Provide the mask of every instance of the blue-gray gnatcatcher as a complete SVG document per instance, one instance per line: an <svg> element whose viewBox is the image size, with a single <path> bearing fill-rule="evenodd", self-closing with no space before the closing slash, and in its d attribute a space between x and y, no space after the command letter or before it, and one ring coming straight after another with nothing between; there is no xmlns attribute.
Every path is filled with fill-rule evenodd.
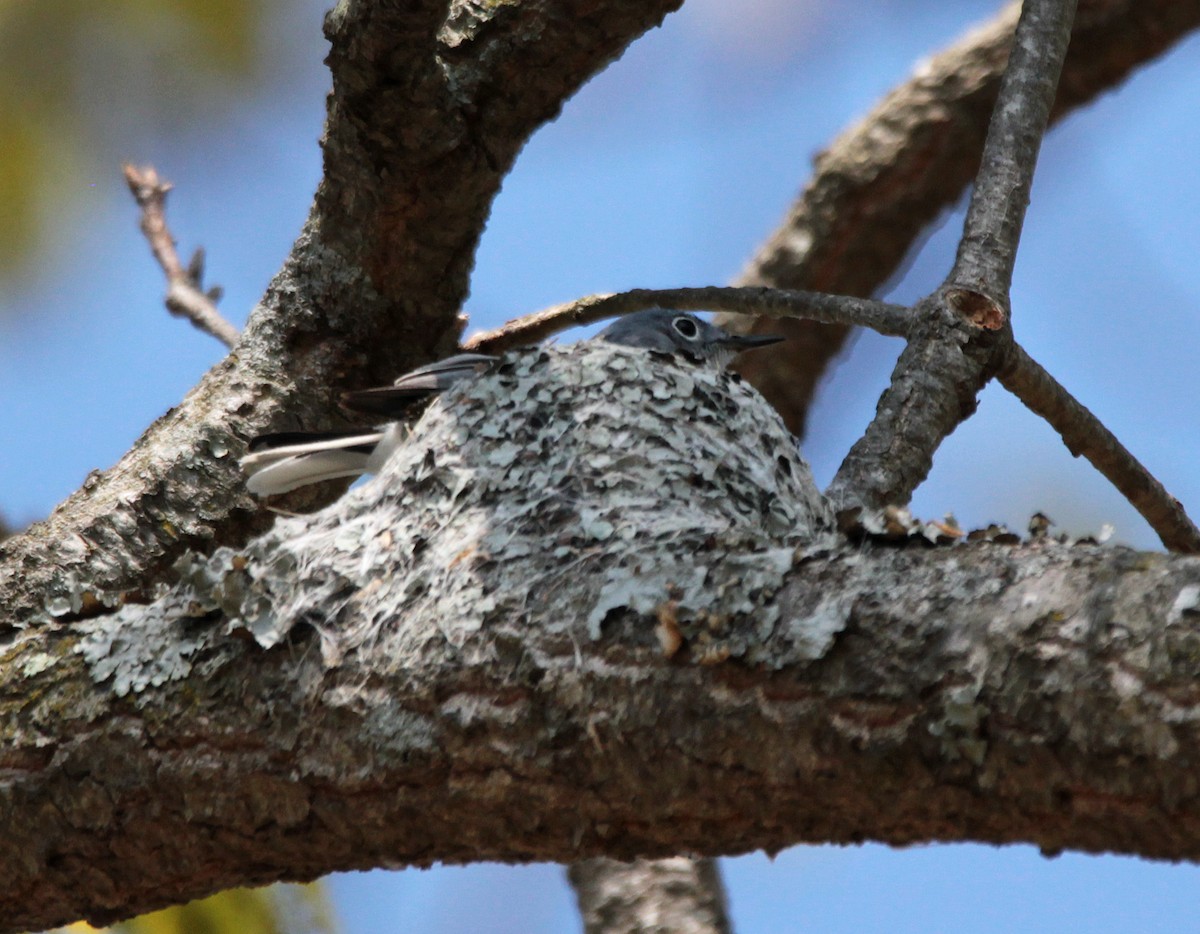
<svg viewBox="0 0 1200 934"><path fill-rule="evenodd" d="M381 443L390 435L387 426L381 429L316 433L292 432L263 435L251 441L248 455L241 460L249 492L262 496L280 494L319 481L376 472L395 445ZM591 339L687 358L696 363L723 366L741 351L781 341L782 337L770 335L735 335L688 313L656 309L623 316ZM485 372L497 359L491 356L470 353L457 355L405 374L390 386L345 393L341 404L348 410L392 420L401 419L412 404L437 394L456 383Z"/></svg>

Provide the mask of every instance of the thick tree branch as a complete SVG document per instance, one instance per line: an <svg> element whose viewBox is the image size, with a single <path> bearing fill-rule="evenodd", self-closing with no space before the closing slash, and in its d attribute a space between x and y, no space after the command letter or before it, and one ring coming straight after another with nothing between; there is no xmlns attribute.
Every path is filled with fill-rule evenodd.
<svg viewBox="0 0 1200 934"><path fill-rule="evenodd" d="M388 324L399 344L387 365L405 369L435 349L448 350L458 331L457 311L462 301L475 247L500 182L532 131L557 114L565 100L639 35L659 22L683 0L661 0L633 5L611 1L569 0L516 4L481 4L464 0L391 5L371 0L343 0L326 18L334 89L324 143L325 175L316 198L324 240L392 306Z"/></svg>
<svg viewBox="0 0 1200 934"><path fill-rule="evenodd" d="M663 658L652 617L613 621L596 640L576 623L548 629L522 619L502 620L455 646L416 625L402 655L367 654L326 670L309 629L267 653L204 618L180 619L165 633L195 646L189 675L121 698L73 653L79 636L49 629L8 649L3 670L4 732L0 930L42 929L84 916L102 922L237 884L311 878L332 870L487 859L548 860L773 850L801 842L977 840L1180 859L1200 859L1200 813L1190 764L1200 755L1196 694L1200 565L1197 559L1048 544L1035 548L971 547L856 552L795 567L778 599L796 624L777 628L760 644L753 619L741 623L762 660L697 666L694 657ZM803 651L803 633L829 635L820 651Z"/></svg>
<svg viewBox="0 0 1200 934"><path fill-rule="evenodd" d="M454 4L455 17L470 7L477 36L490 35L492 18L503 18L507 45L459 41L453 55L460 78L472 67L484 74L505 73L502 87L479 86L479 95L520 97L521 105L507 110L489 103L486 120L474 120L479 101L454 97L437 56L450 53L435 3L391 4L346 0L329 15L333 82L324 146L326 173L310 219L246 328L237 353L216 366L178 407L156 422L116 467L94 475L47 519L0 545L0 626L95 608L95 594L150 587L186 549L242 540L271 521L244 493L236 458L245 439L267 430L326 426L351 372L365 384L392 379L397 372L447 352L457 343L458 319L476 243L503 174L531 133L587 79L681 1L661 0L637 5L560 0L534 4ZM555 63L552 69L529 69L530 56Z"/></svg>
<svg viewBox="0 0 1200 934"><path fill-rule="evenodd" d="M1011 4L991 22L922 64L912 78L885 97L870 114L835 140L816 160L814 175L790 211L735 283L869 296L892 276L928 225L959 198L977 170L990 114L1006 62L1020 4ZM1095 0L1080 5L1051 118L1053 122L1122 81L1130 72L1164 52L1200 24L1200 0ZM802 435L805 415L820 376L843 345L847 331L841 327L789 322L785 326L790 342L749 356L738 366L783 415L794 432ZM759 327L765 330L779 326L765 321ZM734 319L726 324L745 326Z"/></svg>

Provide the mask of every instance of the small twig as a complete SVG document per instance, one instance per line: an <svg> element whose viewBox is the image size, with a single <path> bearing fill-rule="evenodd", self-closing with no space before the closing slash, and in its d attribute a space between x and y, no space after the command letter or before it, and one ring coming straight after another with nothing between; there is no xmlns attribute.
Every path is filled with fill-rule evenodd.
<svg viewBox="0 0 1200 934"><path fill-rule="evenodd" d="M1031 410L1046 420L1058 433L1072 455L1085 457L1138 511L1159 536L1164 545L1174 552L1200 554L1200 531L1187 515L1181 503L1170 494L1100 421L1018 345L1014 344L1005 367L998 375L999 381Z"/></svg>
<svg viewBox="0 0 1200 934"><path fill-rule="evenodd" d="M1012 274L1039 149L1054 101L1075 13L1076 0L1025 0L992 120L956 260L945 287L946 302L981 327L995 330L1007 324ZM1179 552L1200 553L1200 533L1182 507L1109 430L1010 338L1002 342L1003 363L998 374L1001 382L1029 408L1047 420L1075 456L1083 455L1116 487L1155 530L1166 547Z"/></svg>
<svg viewBox="0 0 1200 934"><path fill-rule="evenodd" d="M800 291L778 290L759 287L713 287L670 289L636 289L620 293L589 296L516 319L497 329L476 334L463 344L466 350L492 352L537 342L569 327L595 322L611 316L660 307L676 310L713 310L776 318L802 318L817 321L867 327L889 336L906 336L911 312L905 307L872 300Z"/></svg>
<svg viewBox="0 0 1200 934"><path fill-rule="evenodd" d="M165 302L168 311L174 315L188 319L194 326L218 339L228 347L233 347L239 336L238 330L219 313L215 305L223 292L218 285L205 290L202 285L204 254L199 248L186 268L182 265L165 218L165 199L172 187L169 182L161 180L152 165L140 169L128 163L122 166L126 181L142 212L140 228L150 244L151 250L167 277L168 287Z"/></svg>
<svg viewBox="0 0 1200 934"><path fill-rule="evenodd" d="M1070 38L1077 0L1025 0L988 133L955 264L947 280L952 305L966 301L974 315L983 317L991 327L1001 327L1008 316L1009 295L1015 259L1041 143L1055 98L1058 82ZM981 305L989 306L983 315Z"/></svg>

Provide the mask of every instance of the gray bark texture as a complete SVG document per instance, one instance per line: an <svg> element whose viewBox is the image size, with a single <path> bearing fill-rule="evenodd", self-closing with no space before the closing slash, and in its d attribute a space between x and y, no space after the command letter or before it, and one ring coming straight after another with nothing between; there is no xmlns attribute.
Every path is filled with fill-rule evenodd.
<svg viewBox="0 0 1200 934"><path fill-rule="evenodd" d="M578 862L571 867L569 876L576 891L586 934L601 934L612 931L635 931L647 934L729 934L730 929L722 884L714 861L676 858L628 863L599 858Z"/></svg>
<svg viewBox="0 0 1200 934"><path fill-rule="evenodd" d="M277 522L244 493L236 460L253 434L331 422L336 391L381 382L455 348L474 250L499 184L526 140L582 83L681 2L342 0L326 19L333 83L324 142L325 172L308 221L233 352L114 467L93 477L45 521L0 543L0 878L0 932L120 918L234 885L312 878L333 870L483 860L589 860L573 874L602 916L609 859L772 851L799 842L982 840L1191 860L1200 857L1195 764L1200 756L1200 560L1041 540L1024 546L849 545L841 542L780 417L733 377L622 353L527 352L434 407L384 475L314 515ZM821 158L806 194L747 274L748 282L866 293L896 266L927 219L958 194L976 168L1012 22L1003 18L916 78ZM1082 3L1054 113L1091 98L1200 21L1200 2ZM816 377L754 376L795 423ZM720 907L699 866L695 919ZM338 490L325 487L291 505L326 503ZM963 414L969 398L937 400Z"/></svg>
<svg viewBox="0 0 1200 934"><path fill-rule="evenodd" d="M568 96L683 0L655 0L636 4L574 0L484 4L465 0L342 0L326 17L333 85L323 143L324 175L309 218L286 262L266 291L237 347L176 407L159 419L116 466L95 474L47 519L4 543L0 556L0 599L7 627L36 619L47 610L75 613L71 593L139 590L161 577L184 552L242 540L266 528L271 519L245 494L237 460L246 439L262 432L327 423L336 415L336 390L349 389L348 372L367 385L380 385L398 373L453 351L463 324L457 313L465 297L475 248L502 178L533 130L555 116Z"/></svg>
<svg viewBox="0 0 1200 934"><path fill-rule="evenodd" d="M5 653L2 931L45 927L83 916L99 923L234 885L313 877L333 870L480 860L573 860L773 851L797 842L983 840L1179 859L1200 857L1195 769L1200 743L1194 684L1200 676L1200 560L1045 541L1030 546L842 547L777 414L732 376L620 349L527 351L434 406L378 478L313 516L286 520L244 548L179 562L178 582L152 602L73 623L26 629Z"/></svg>

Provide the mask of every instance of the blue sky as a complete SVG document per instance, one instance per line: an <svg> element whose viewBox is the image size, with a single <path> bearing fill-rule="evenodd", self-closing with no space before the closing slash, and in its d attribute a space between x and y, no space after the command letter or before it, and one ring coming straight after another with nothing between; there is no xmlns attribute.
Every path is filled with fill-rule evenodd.
<svg viewBox="0 0 1200 934"><path fill-rule="evenodd" d="M807 176L813 154L930 54L994 11L992 2L757 0L694 0L583 90L526 148L495 206L481 247L467 309L478 327L584 294L632 287L719 284L731 278L775 225ZM320 169L318 146L326 85L320 3L283 3L263 34L264 78L253 94L168 107L150 92L88 96L89 120L118 127L84 153L53 243L20 282L0 284L0 431L0 512L19 523L43 516L93 469L107 467L221 356L220 346L162 311L162 277L150 258L118 170L121 159L153 163L176 185L168 215L183 250L205 245L211 280L225 286L224 312L240 324L287 252L307 211ZM1108 425L1196 515L1200 511L1200 437L1197 399L1200 179L1194 165L1200 142L1200 41L1193 39L1053 131L1044 148L1016 273L1013 305L1017 338ZM1194 927L1196 869L1070 854L1048 861L1028 847L933 846L900 851L866 846L794 848L772 862L758 855L726 861L734 917L740 931L1121 931ZM967 526L1003 520L1019 528L1040 508L1072 532L1115 525L1117 539L1142 548L1159 547L1148 527L1086 463L1073 460L1050 430L996 386L981 395L979 413L947 441L912 506L925 518L952 511ZM576 929L575 911L558 866L476 868L342 875L331 886L348 932L553 932ZM895 340L862 334L823 386L804 448L824 484L871 416L900 346ZM909 302L937 285L949 266L962 217L950 213L887 294ZM150 55L132 67L153 86L172 63Z"/></svg>

